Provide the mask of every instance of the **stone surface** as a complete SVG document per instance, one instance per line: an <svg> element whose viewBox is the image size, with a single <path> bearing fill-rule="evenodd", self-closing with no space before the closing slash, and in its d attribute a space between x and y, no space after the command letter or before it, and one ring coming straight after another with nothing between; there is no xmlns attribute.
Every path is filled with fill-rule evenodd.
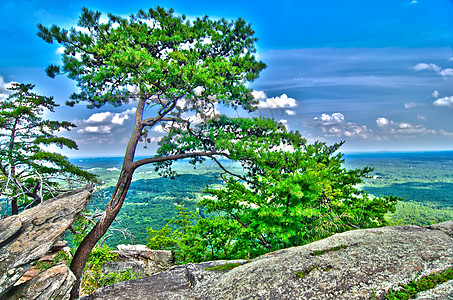
<svg viewBox="0 0 453 300"><path fill-rule="evenodd" d="M67 242L59 240L55 243L46 254L37 261L40 262L55 263L55 259L59 254L60 251L65 252L70 258L70 249ZM25 273L14 285L19 285L31 279L40 273L41 269L36 264L29 268ZM60 258L58 263L68 263L68 261Z"/></svg>
<svg viewBox="0 0 453 300"><path fill-rule="evenodd" d="M196 287L194 293L196 299L367 299L373 291L379 297L390 289L436 271L442 271L453 266L453 239L442 231L428 229L416 226L397 226L373 229L351 231L335 235L329 238L300 247L291 248L268 254L238 268L232 270L216 280L205 283ZM313 255L315 251L326 251L321 255ZM327 251L339 246L343 246L335 251Z"/></svg>
<svg viewBox="0 0 453 300"><path fill-rule="evenodd" d="M116 262L110 261L106 263L102 266L102 270L104 274L111 273L117 273L126 271L130 271L132 273L139 274L141 278L142 277L146 276L145 271L145 265L143 262L134 260L128 260L124 261L120 261Z"/></svg>
<svg viewBox="0 0 453 300"><path fill-rule="evenodd" d="M413 226L400 226L351 231L335 235L326 239L303 246L286 249L267 254L226 272L206 271L201 264L189 264L185 266L178 266L150 277L132 281L119 283L99 290L85 299L240 299L369 299L374 293L378 298L389 290L431 273L445 270L453 266L453 238L449 234L453 229L453 222L446 222L441 225L428 228ZM451 282L437 287L436 299L451 299L452 289Z"/></svg>
<svg viewBox="0 0 453 300"><path fill-rule="evenodd" d="M173 266L174 260L173 255L171 251L163 250L154 250L150 249L143 245L118 245L118 259L121 261L129 261L134 260L143 263L144 267L144 271L145 275L151 275L163 271L167 270Z"/></svg>
<svg viewBox="0 0 453 300"><path fill-rule="evenodd" d="M4 295L0 297L0 300L10 300L29 299L42 300L53 299L57 300L64 299L69 299L71 289L76 278L66 265L61 264L52 267L42 272L28 281L11 289Z"/></svg>
<svg viewBox="0 0 453 300"><path fill-rule="evenodd" d="M129 300L145 299L152 300L169 300L192 299L191 290L197 285L207 280L213 280L227 271L214 271L204 270L207 268L224 264L229 261L216 261L214 262L207 262L196 264L190 264L179 266L175 266L168 270L151 276L135 280L116 283L112 285L99 289L92 294L81 298L81 300L92 300L96 299L103 300L118 300L122 299ZM246 263L245 260L232 261L233 262Z"/></svg>
<svg viewBox="0 0 453 300"><path fill-rule="evenodd" d="M87 187L74 191L46 201L17 215L9 217L0 221L0 296L5 292L30 268L33 263L46 254L52 246L63 234L66 230L73 222L78 213L84 208L88 201L94 187L88 186Z"/></svg>
<svg viewBox="0 0 453 300"><path fill-rule="evenodd" d="M433 230L439 230L453 237L453 221L448 221L446 222L440 223L428 226L426 227Z"/></svg>

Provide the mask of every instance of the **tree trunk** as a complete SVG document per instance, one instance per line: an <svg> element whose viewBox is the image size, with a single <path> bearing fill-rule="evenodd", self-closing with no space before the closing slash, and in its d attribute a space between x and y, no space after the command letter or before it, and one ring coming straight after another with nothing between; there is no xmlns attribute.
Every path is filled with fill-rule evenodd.
<svg viewBox="0 0 453 300"><path fill-rule="evenodd" d="M88 260L90 253L97 243L107 231L110 226L119 212L122 206L131 182L136 167L133 163L134 159L135 151L141 136L143 127L142 120L145 102L143 98L138 101L135 117L135 125L126 149L121 173L112 196L103 214L96 224L83 240L76 251L70 266L70 268L76 277L76 281L71 291L70 299L75 299L79 298L79 292L84 268Z"/></svg>
<svg viewBox="0 0 453 300"><path fill-rule="evenodd" d="M11 199L11 207L12 211L11 214L13 215L17 215L19 210L18 208L17 199L13 199L12 201Z"/></svg>
<svg viewBox="0 0 453 300"><path fill-rule="evenodd" d="M71 292L71 299L75 299L79 298L79 294L80 286L84 269L89 257L90 253L97 243L107 231L110 226L119 212L124 201L132 179L133 170L123 170L111 199L106 208L101 218L83 240L77 249L77 250L71 263L70 268L76 277L76 281ZM112 208L112 203L115 202L115 199L119 199L116 206Z"/></svg>

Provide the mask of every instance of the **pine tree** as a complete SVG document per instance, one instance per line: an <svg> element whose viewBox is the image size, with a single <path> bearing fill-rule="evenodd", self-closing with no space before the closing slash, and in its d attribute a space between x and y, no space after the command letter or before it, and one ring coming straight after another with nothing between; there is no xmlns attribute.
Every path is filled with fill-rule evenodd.
<svg viewBox="0 0 453 300"><path fill-rule="evenodd" d="M43 115L46 110L53 111L58 106L51 97L40 96L32 92L34 85L14 83L10 89L12 93L5 99L0 99L0 196L6 199L11 208L11 213L16 214L22 210L40 203L85 182L95 180L95 176L71 164L65 156L45 149L52 145L62 148L77 149L76 143L68 138L60 137L55 134L62 130L70 130L74 125L67 121L62 122L44 119Z"/></svg>

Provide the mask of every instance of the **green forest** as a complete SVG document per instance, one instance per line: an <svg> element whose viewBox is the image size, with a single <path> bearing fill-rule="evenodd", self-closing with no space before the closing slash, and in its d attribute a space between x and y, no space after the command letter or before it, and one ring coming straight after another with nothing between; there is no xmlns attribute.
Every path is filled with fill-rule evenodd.
<svg viewBox="0 0 453 300"><path fill-rule="evenodd" d="M345 168L361 168L369 166L375 169L360 187L375 196L393 195L403 198L396 204L396 213L389 213L385 216L390 225L398 225L409 224L423 226L453 219L453 152L444 152L442 153L356 154L346 155ZM202 193L208 187L219 187L222 183L219 175L221 171L214 163L206 162L195 169L193 165L186 162L175 163L174 169L180 175L174 179L159 177L153 166L146 166L136 172L125 203L113 227L127 229L133 236L125 236L119 232L115 232L106 240L106 244L113 247L118 244L131 243L146 244L147 228L160 229L171 219L175 219L177 212L174 206L183 203L187 210L197 210L197 203L206 195ZM93 158L73 160L74 163L99 175L105 185L94 195L89 210L101 210L110 199L122 161L118 158ZM239 172L241 168L239 164L231 163L226 165L234 171Z"/></svg>

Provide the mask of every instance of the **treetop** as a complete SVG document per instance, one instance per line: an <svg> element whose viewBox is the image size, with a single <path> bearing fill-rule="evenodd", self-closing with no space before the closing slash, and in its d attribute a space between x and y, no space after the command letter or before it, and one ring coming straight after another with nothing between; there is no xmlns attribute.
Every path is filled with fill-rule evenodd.
<svg viewBox="0 0 453 300"><path fill-rule="evenodd" d="M46 71L50 77L66 72L68 77L77 81L80 92L73 94L68 104L84 101L89 101L89 107L99 107L107 104L120 105L140 98L145 99L150 106L166 107L183 98L187 101L186 110L197 110L208 102L218 102L236 107L240 106L250 111L256 108L256 104L246 84L257 78L261 70L265 68L265 64L255 58L255 44L257 40L250 25L242 19L228 21L224 19L211 20L207 16L191 21L184 16L177 16L172 9L158 8L141 11L126 18L109 14L107 23L101 23L101 13L83 8L77 25L81 28L64 29L55 25L48 27L38 24L39 36L49 43L57 42L64 47L63 66L50 65Z"/></svg>

